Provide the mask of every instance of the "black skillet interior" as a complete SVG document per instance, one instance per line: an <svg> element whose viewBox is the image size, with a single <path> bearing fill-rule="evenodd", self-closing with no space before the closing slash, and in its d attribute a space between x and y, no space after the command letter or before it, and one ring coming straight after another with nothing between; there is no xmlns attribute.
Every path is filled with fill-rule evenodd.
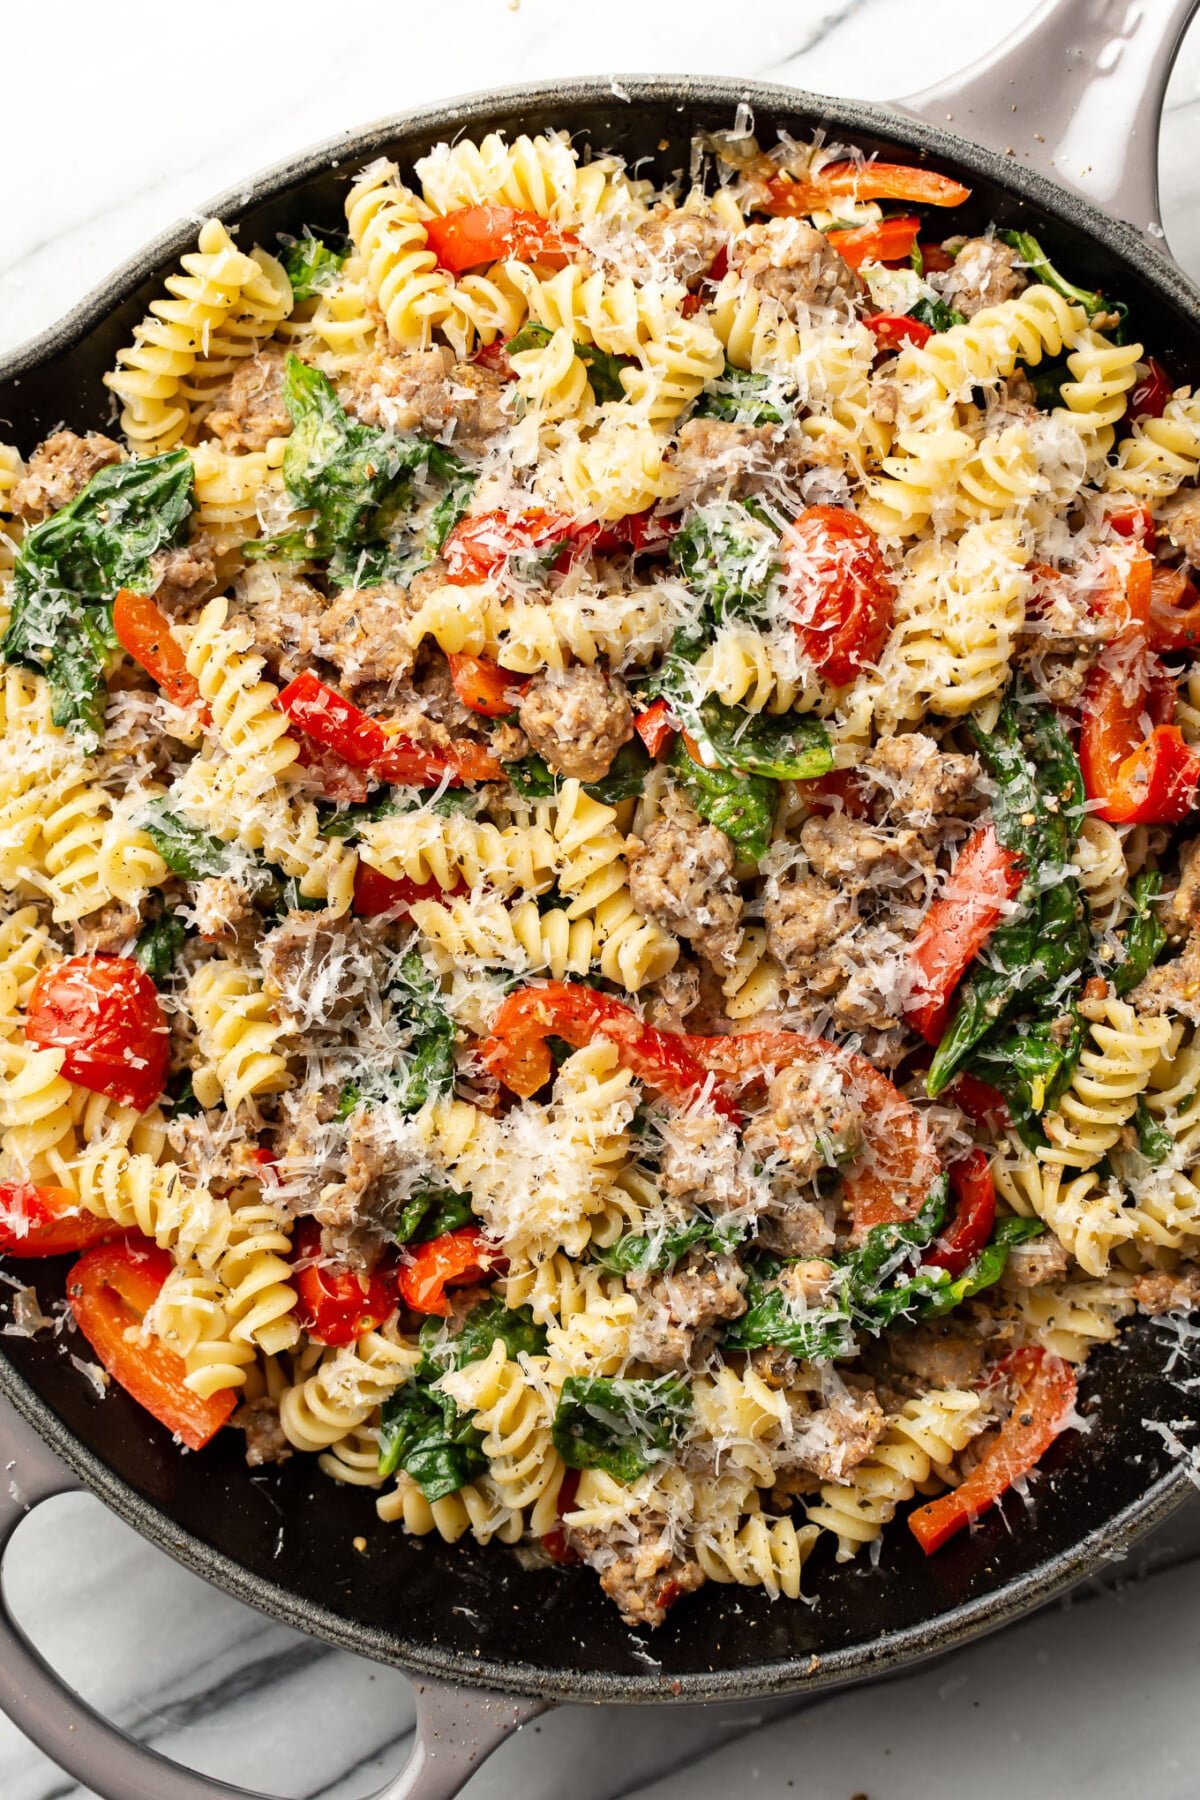
<svg viewBox="0 0 1200 1800"><path fill-rule="evenodd" d="M524 1567L504 1548L411 1539L375 1521L371 1492L334 1485L305 1457L280 1470L248 1472L232 1432L199 1456L180 1453L163 1430L117 1390L100 1403L58 1345L5 1337L0 1381L66 1459L135 1526L203 1574L294 1625L378 1658L473 1683L602 1699L731 1697L844 1680L937 1650L1010 1617L1066 1584L1178 1500L1186 1486L1146 1419L1176 1420L1187 1410L1160 1331L1143 1322L1095 1358L1080 1402L1093 1427L1061 1438L1045 1459L1028 1512L1018 1498L927 1563L902 1525L886 1536L879 1566L838 1567L824 1544L805 1573L817 1606L770 1602L760 1590L708 1585L648 1640L630 1637L589 1573ZM259 197L221 209L246 244L308 225L339 229L348 174L382 150L406 167L432 143L457 131L571 129L583 143L620 151L660 178L687 167L694 133L728 127L742 90L731 84L629 81L630 105L593 85L447 107L408 129L382 128L249 187ZM954 214L953 230L1020 224L1036 229L1073 279L1125 297L1137 332L1182 380L1200 367L1195 316L1188 316L1186 283L1125 263L1093 235L1099 219L1025 177L1026 198L1012 189L1004 162L911 124L860 108L774 89L751 90L763 143L780 127L802 136L816 125L873 153L912 147L973 185L972 201ZM60 420L83 430L110 416L101 377L195 228L158 243L140 270L126 273L90 314L86 308L20 374L0 383L0 419L25 451ZM65 1264L31 1265L45 1307L62 1292Z"/></svg>

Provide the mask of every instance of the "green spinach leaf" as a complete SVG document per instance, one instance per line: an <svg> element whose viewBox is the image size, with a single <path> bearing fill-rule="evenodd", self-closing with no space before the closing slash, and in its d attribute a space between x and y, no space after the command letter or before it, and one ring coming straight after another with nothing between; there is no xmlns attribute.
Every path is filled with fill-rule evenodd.
<svg viewBox="0 0 1200 1800"><path fill-rule="evenodd" d="M388 1476L402 1469L418 1483L426 1499L432 1503L458 1490L486 1470L488 1461L482 1450L483 1437L466 1416L460 1416L451 1397L432 1390L427 1384L415 1380L393 1392L382 1403L379 1431L379 1474Z"/></svg>
<svg viewBox="0 0 1200 1800"><path fill-rule="evenodd" d="M563 1384L551 1432L554 1447L568 1467L579 1469L598 1468L620 1481L631 1482L671 1452L681 1435L691 1408L691 1394L687 1382L671 1374L652 1379L569 1377Z"/></svg>
<svg viewBox="0 0 1200 1800"><path fill-rule="evenodd" d="M147 925L139 935L134 950L134 958L157 986L162 986L171 974L185 937L186 928L181 917L177 913L166 912L158 919Z"/></svg>
<svg viewBox="0 0 1200 1800"><path fill-rule="evenodd" d="M716 1221L701 1212L685 1223L648 1234L627 1233L608 1246L594 1251L592 1259L609 1272L626 1276L633 1273L651 1273L671 1268L693 1248L701 1244L720 1254L726 1254L744 1239L746 1228L741 1221Z"/></svg>
<svg viewBox="0 0 1200 1800"><path fill-rule="evenodd" d="M147 834L173 874L188 880L197 880L227 871L231 863L230 848L218 838L188 823L170 810L170 796L162 795L148 802L133 822Z"/></svg>
<svg viewBox="0 0 1200 1800"><path fill-rule="evenodd" d="M607 775L595 782L584 784L585 792L605 805L615 805L623 800L641 796L652 761L641 740L636 736L619 748Z"/></svg>
<svg viewBox="0 0 1200 1800"><path fill-rule="evenodd" d="M758 864L770 845L772 827L778 801L778 783L764 776L745 774L721 768L707 769L692 760L681 740L677 738L670 755L670 767L701 817L721 830L730 838L739 860Z"/></svg>
<svg viewBox="0 0 1200 1800"><path fill-rule="evenodd" d="M474 1305L466 1315L458 1329L449 1331L440 1319L430 1318L422 1325L418 1340L425 1357L418 1373L428 1376L451 1369L457 1370L488 1356L497 1340L503 1341L508 1360L515 1361L521 1354L542 1355L547 1347L546 1329L536 1323L528 1307L508 1308L499 1298L488 1298Z"/></svg>
<svg viewBox="0 0 1200 1800"><path fill-rule="evenodd" d="M1031 282L1044 284L1070 302L1082 306L1090 320L1101 314L1124 311L1123 303L1108 301L1099 290L1087 290L1077 286L1062 276L1050 261L1039 242L1032 234L1015 230L1005 230L998 234L1001 240L1014 250L1026 266Z"/></svg>
<svg viewBox="0 0 1200 1800"><path fill-rule="evenodd" d="M299 303L326 291L333 283L349 256L349 247L334 248L309 230L301 236L282 245L280 259L291 283L294 302Z"/></svg>
<svg viewBox="0 0 1200 1800"><path fill-rule="evenodd" d="M734 366L727 361L723 373L702 394L694 410L694 416L754 425L783 424L784 416L776 404L771 391L779 386L768 375L750 373Z"/></svg>
<svg viewBox="0 0 1200 1800"><path fill-rule="evenodd" d="M971 734L983 761L998 787L992 805L997 835L1002 845L1021 854L1034 872L1060 868L1070 861L1078 836L1085 796L1078 757L1059 715L1044 703L1032 701L1022 688L1014 687L1005 698L994 733L988 735L972 723Z"/></svg>
<svg viewBox="0 0 1200 1800"><path fill-rule="evenodd" d="M419 1190L405 1204L394 1227L393 1236L396 1243L425 1242L471 1223L473 1218L470 1196L449 1187L427 1187Z"/></svg>
<svg viewBox="0 0 1200 1800"><path fill-rule="evenodd" d="M726 705L711 696L702 701L694 716L686 719L690 734L726 768L775 779L812 779L832 770L834 758L826 727L818 717L795 714L752 713L743 707Z"/></svg>
<svg viewBox="0 0 1200 1800"><path fill-rule="evenodd" d="M939 333L966 322L965 316L951 308L941 298L933 299L924 298L911 309L909 316L927 325L934 331ZM918 267L918 273L923 272Z"/></svg>
<svg viewBox="0 0 1200 1800"><path fill-rule="evenodd" d="M621 376L623 370L637 366L636 358L620 357L604 351L595 345L576 340L574 345L575 354L586 368L596 402L602 404L625 401L626 391ZM508 355L543 347L550 342L554 334L549 327L530 321L504 345Z"/></svg>
<svg viewBox="0 0 1200 1800"><path fill-rule="evenodd" d="M671 541L671 559L681 579L707 604L717 622L732 618L761 616L769 587L779 568L779 531L761 509L730 500L698 509Z"/></svg>
<svg viewBox="0 0 1200 1800"><path fill-rule="evenodd" d="M1170 1156L1174 1143L1171 1132L1159 1123L1150 1112L1144 1097L1139 1097L1134 1120L1140 1154L1153 1166L1159 1166Z"/></svg>
<svg viewBox="0 0 1200 1800"><path fill-rule="evenodd" d="M1132 911L1122 935L1123 958L1110 973L1117 996L1124 996L1141 983L1158 958L1167 940L1154 903L1161 893L1162 877L1158 871L1147 870L1136 876L1130 891Z"/></svg>
<svg viewBox="0 0 1200 1800"><path fill-rule="evenodd" d="M505 773L516 792L525 799L532 799L552 797L556 791L556 782L554 774L544 760L535 753L505 765Z"/></svg>

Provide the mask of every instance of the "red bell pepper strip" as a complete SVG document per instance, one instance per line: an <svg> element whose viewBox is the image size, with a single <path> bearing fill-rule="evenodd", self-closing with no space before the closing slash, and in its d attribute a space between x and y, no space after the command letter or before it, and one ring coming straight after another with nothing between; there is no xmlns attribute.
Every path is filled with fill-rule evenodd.
<svg viewBox="0 0 1200 1800"><path fill-rule="evenodd" d="M1145 505L1131 505L1110 512L1107 516L1108 522L1115 533L1123 538L1136 540L1147 547L1153 546L1155 539L1155 523L1151 509Z"/></svg>
<svg viewBox="0 0 1200 1800"><path fill-rule="evenodd" d="M400 1297L409 1310L443 1317L449 1315L450 1305L445 1288L472 1284L488 1276L503 1273L508 1263L497 1245L474 1226L466 1226L421 1244L407 1247L398 1270L397 1280Z"/></svg>
<svg viewBox="0 0 1200 1800"><path fill-rule="evenodd" d="M997 1376L1010 1376L1015 1388L1013 1409L992 1444L966 1479L949 1493L914 1510L907 1520L910 1529L927 1556L940 1548L948 1539L988 1510L1015 1482L1033 1469L1058 1434L1066 1428L1077 1396L1076 1377L1068 1364L1039 1346L1015 1350L996 1365Z"/></svg>
<svg viewBox="0 0 1200 1800"><path fill-rule="evenodd" d="M565 515L542 508L531 508L512 516L499 509L471 515L459 521L448 536L442 550L448 581L456 585L475 584L500 573L508 559L515 554L529 555L566 541L571 535L572 521Z"/></svg>
<svg viewBox="0 0 1200 1800"><path fill-rule="evenodd" d="M515 380L515 373L507 353L507 341L497 337L493 342L478 349L470 359L472 363L488 369L507 381Z"/></svg>
<svg viewBox="0 0 1200 1800"><path fill-rule="evenodd" d="M662 755L675 733L666 699L660 698L634 718L634 728L651 757L657 758Z"/></svg>
<svg viewBox="0 0 1200 1800"><path fill-rule="evenodd" d="M369 798L370 782L366 771L355 767L331 749L306 736L297 740L299 748L297 763L308 772L313 784L324 798L341 805L356 805L364 803Z"/></svg>
<svg viewBox="0 0 1200 1800"><path fill-rule="evenodd" d="M445 889L434 879L422 882L407 877L389 878L359 859L355 872L352 910L356 916L364 918L388 917L397 918L405 916L417 900L449 898L470 891L460 879L449 889Z"/></svg>
<svg viewBox="0 0 1200 1800"><path fill-rule="evenodd" d="M156 681L168 698L181 707L198 709L206 721L212 717L196 680L187 669L184 649L174 637L170 620L151 597L121 587L113 602L113 628L120 646Z"/></svg>
<svg viewBox="0 0 1200 1800"><path fill-rule="evenodd" d="M921 346L934 335L933 329L922 321L905 314L880 313L868 317L863 321L876 339L878 351L886 353L894 352L906 343Z"/></svg>
<svg viewBox="0 0 1200 1800"><path fill-rule="evenodd" d="M890 632L896 591L873 531L858 515L836 506L811 506L802 511L784 535L784 565L791 615L802 654L836 687L852 681L865 664L876 661Z"/></svg>
<svg viewBox="0 0 1200 1800"><path fill-rule="evenodd" d="M908 261L919 232L920 222L914 215L885 219L879 223L841 230L832 230L826 234L829 243L851 267L858 268L864 261L873 260L883 263Z"/></svg>
<svg viewBox="0 0 1200 1800"><path fill-rule="evenodd" d="M49 965L37 978L28 1001L25 1030L27 1040L41 1048L63 1049L62 1073L67 1080L145 1112L161 1094L169 1063L169 1032L154 983L133 959L109 954L83 954Z"/></svg>
<svg viewBox="0 0 1200 1800"><path fill-rule="evenodd" d="M581 1471L567 1468L564 1472L556 1503L557 1524L541 1537L542 1546L553 1562L567 1566L577 1565L581 1560L579 1554L568 1541L565 1528L562 1522L564 1514L574 1509Z"/></svg>
<svg viewBox="0 0 1200 1800"><path fill-rule="evenodd" d="M447 777L451 786L500 778L502 767L486 748L464 738L445 751L421 745L404 735L387 730L386 723L366 714L307 669L281 691L277 703L297 727L317 742L336 752L345 762L389 782L435 785Z"/></svg>
<svg viewBox="0 0 1200 1800"><path fill-rule="evenodd" d="M328 1346L346 1345L384 1322L395 1307L394 1287L382 1267L364 1279L346 1264L322 1254L320 1225L313 1218L301 1219L293 1236L292 1279L298 1298L295 1318L307 1335Z"/></svg>
<svg viewBox="0 0 1200 1800"><path fill-rule="evenodd" d="M966 1157L951 1164L948 1171L951 1188L957 1203L956 1214L930 1250L921 1257L922 1265L944 1268L954 1279L963 1274L988 1243L995 1220L996 1196L989 1158L984 1150L977 1148Z"/></svg>
<svg viewBox="0 0 1200 1800"><path fill-rule="evenodd" d="M1147 362L1147 375L1135 385L1130 395L1129 412L1132 417L1161 417L1173 392L1173 383L1164 366L1154 357L1148 357Z"/></svg>
<svg viewBox="0 0 1200 1800"><path fill-rule="evenodd" d="M1148 637L1151 649L1157 652L1195 652L1200 649L1200 593L1185 568L1155 567L1153 572Z"/></svg>
<svg viewBox="0 0 1200 1800"><path fill-rule="evenodd" d="M1200 778L1200 754L1187 745L1178 726L1157 725L1140 744L1133 741L1138 723L1121 691L1120 681L1106 670L1095 671L1085 695L1084 723L1080 743L1080 762L1089 799L1101 802L1095 809L1099 817L1111 823L1179 824L1195 809Z"/></svg>
<svg viewBox="0 0 1200 1800"><path fill-rule="evenodd" d="M16 1259L38 1258L68 1253L76 1254L108 1238L120 1235L121 1231L112 1221L81 1210L78 1197L67 1189L16 1182L0 1183L0 1253Z"/></svg>
<svg viewBox="0 0 1200 1800"><path fill-rule="evenodd" d="M1007 1101L1001 1092L974 1074L964 1071L957 1076L944 1097L955 1103L978 1127L994 1131L1004 1130L1012 1123Z"/></svg>
<svg viewBox="0 0 1200 1800"><path fill-rule="evenodd" d="M482 1053L485 1066L516 1094L527 1096L536 1092L550 1078L552 1062L548 1039L554 1035L578 1049L601 1037L615 1046L621 1065L676 1104L685 1105L701 1098L711 1109L736 1122L741 1116L736 1104L711 1077L681 1034L662 1031L648 1024L628 1006L583 984L549 981L514 991L501 1002Z"/></svg>
<svg viewBox="0 0 1200 1800"><path fill-rule="evenodd" d="M481 265L513 257L526 262L539 262L561 269L579 248L579 239L533 211L517 209L500 204L485 204L460 208L424 222L427 243L441 267L456 274Z"/></svg>
<svg viewBox="0 0 1200 1800"><path fill-rule="evenodd" d="M853 1222L851 1242L859 1242L873 1226L915 1218L942 1170L922 1116L867 1059L827 1041L790 1032L761 1031L710 1037L685 1036L682 1041L701 1064L721 1075L736 1077L740 1085L767 1081L783 1067L804 1060L821 1070L832 1064L844 1071L850 1088L862 1104L867 1122L867 1153L860 1167L845 1172L843 1183Z"/></svg>
<svg viewBox="0 0 1200 1800"><path fill-rule="evenodd" d="M839 811L853 818L866 818L870 811L869 799L858 771L854 769L832 770L823 776L796 782L797 791L811 811L819 816L828 816Z"/></svg>
<svg viewBox="0 0 1200 1800"><path fill-rule="evenodd" d="M913 983L906 1013L909 1023L932 1044L940 1042L948 1020L952 996L969 965L980 952L1004 914L1007 903L1016 897L1025 875L1022 857L1001 845L991 824L976 831L962 848L943 893L932 901L908 951Z"/></svg>
<svg viewBox="0 0 1200 1800"><path fill-rule="evenodd" d="M808 178L794 179L782 172L768 183L769 198L764 209L774 214L807 215L815 209L833 210L835 201L847 197L862 201L885 199L904 201L911 204L944 207L961 205L972 191L959 182L926 168L873 161L862 163L846 161L827 164Z"/></svg>
<svg viewBox="0 0 1200 1800"><path fill-rule="evenodd" d="M448 653L448 661L452 680L458 699L470 710L488 718L502 718L511 715L516 709L522 692L531 678L505 670L489 659L464 653Z"/></svg>
<svg viewBox="0 0 1200 1800"><path fill-rule="evenodd" d="M232 1414L237 1403L233 1390L223 1390L205 1400L185 1386L186 1365L182 1357L154 1337L139 1342L136 1331L175 1265L170 1255L144 1239L127 1236L121 1241L89 1249L69 1271L66 1293L77 1325L112 1378L191 1450L202 1449Z"/></svg>

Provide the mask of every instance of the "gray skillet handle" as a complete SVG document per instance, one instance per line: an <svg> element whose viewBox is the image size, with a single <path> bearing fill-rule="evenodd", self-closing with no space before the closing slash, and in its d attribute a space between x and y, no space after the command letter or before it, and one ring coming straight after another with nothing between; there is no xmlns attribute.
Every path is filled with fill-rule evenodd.
<svg viewBox="0 0 1200 1800"><path fill-rule="evenodd" d="M1183 34L1200 0L1042 0L1031 16L996 48L956 76L897 102L898 107L1001 153L1074 191L1165 248L1158 196L1158 140L1167 83Z"/></svg>
<svg viewBox="0 0 1200 1800"><path fill-rule="evenodd" d="M16 1624L0 1587L0 1709L63 1770L105 1800L271 1800L172 1763L104 1719L56 1675ZM546 1709L547 1702L414 1678L417 1718L414 1746L407 1765L370 1800L451 1800L498 1745L525 1722ZM0 1396L0 1560L20 1520L41 1500L83 1487L4 1398Z"/></svg>

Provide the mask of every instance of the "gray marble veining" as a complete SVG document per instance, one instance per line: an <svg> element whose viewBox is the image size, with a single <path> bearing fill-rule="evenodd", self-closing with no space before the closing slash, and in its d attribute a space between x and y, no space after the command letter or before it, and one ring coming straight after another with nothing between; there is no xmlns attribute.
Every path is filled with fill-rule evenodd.
<svg viewBox="0 0 1200 1800"><path fill-rule="evenodd" d="M417 0L361 0L350 15L296 0L284 12L220 4L203 10L64 1L4 12L0 148L6 180L0 276L0 350L34 333L162 226L245 174L310 141L429 98L519 79L632 70L736 72L874 99L911 91L968 62L1026 13L1029 0L744 0L736 9L707 0L609 0L602 9L574 0L459 0L437 16ZM979 1800L1054 1793L1098 1800L1188 1800L1195 1794L1200 1728L1192 1698L1200 1634L1200 1497L1143 1546L1065 1604L902 1680L800 1706L560 1710L505 1745L468 1788L473 1800L684 1800L723 1800L730 1792L821 1800L948 1800L967 1789ZM163 1751L231 1781L306 1800L354 1800L402 1762L413 1714L402 1678L268 1622L171 1563L87 1497L51 1502L22 1525L4 1571L15 1611L46 1656L101 1710ZM1200 116L1200 32L1192 32L1172 83L1162 145L1165 224L1181 262L1200 274L1200 167L1193 153ZM91 1800L1 1719L0 1794L4 1800Z"/></svg>

